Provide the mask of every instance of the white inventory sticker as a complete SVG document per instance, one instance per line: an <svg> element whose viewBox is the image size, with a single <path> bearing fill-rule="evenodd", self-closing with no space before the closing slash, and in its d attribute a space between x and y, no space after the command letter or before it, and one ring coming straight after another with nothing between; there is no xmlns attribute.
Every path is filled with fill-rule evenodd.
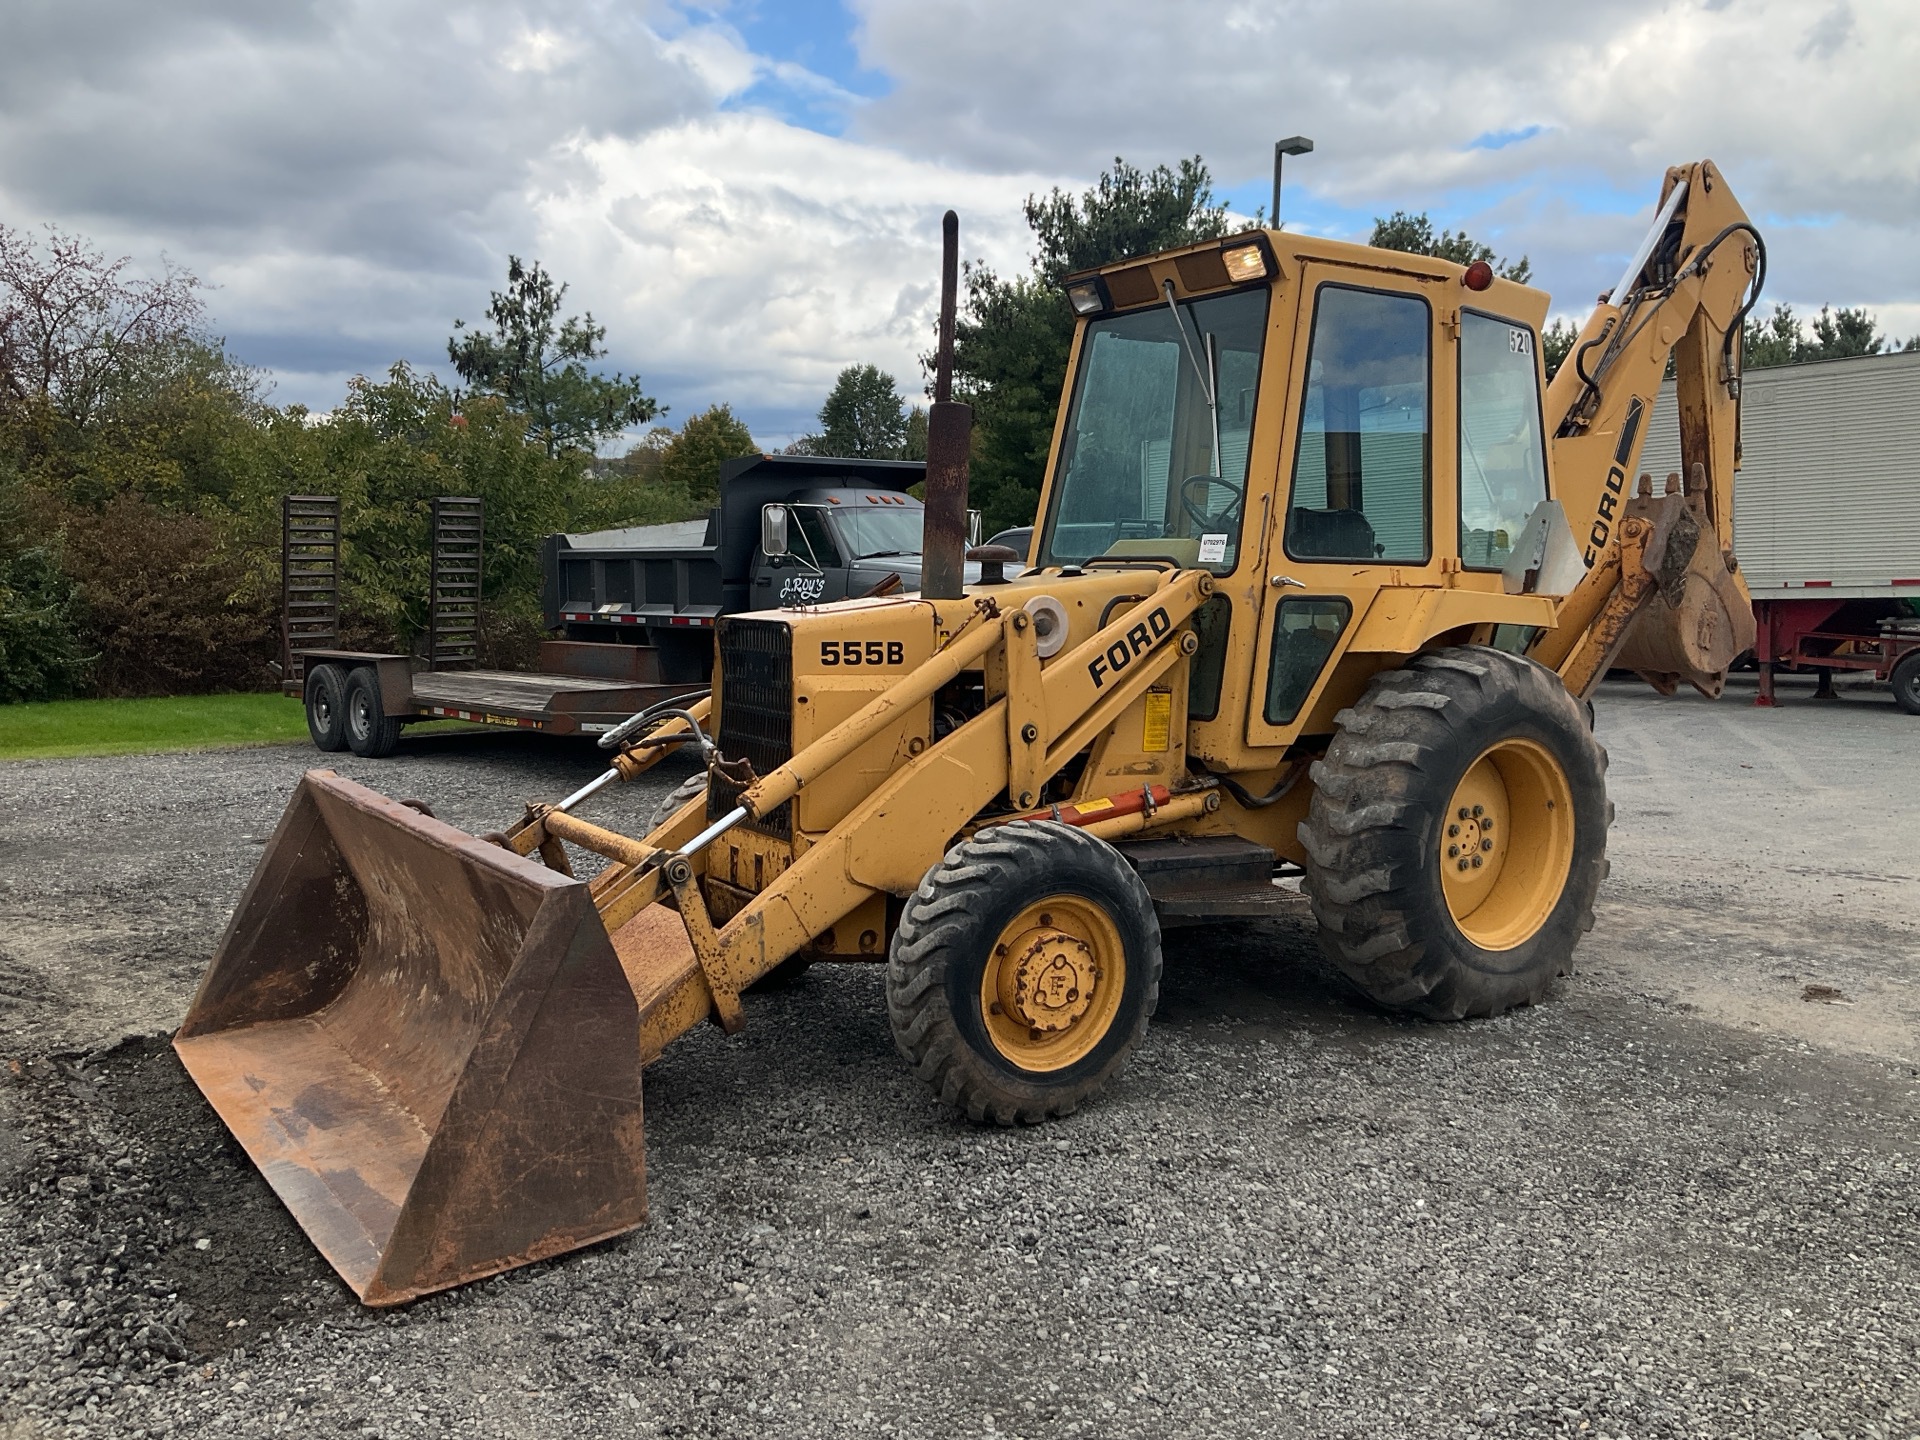
<svg viewBox="0 0 1920 1440"><path fill-rule="evenodd" d="M1225 534L1205 534L1200 537L1198 560L1201 564L1224 563L1226 556L1226 549L1229 537Z"/></svg>

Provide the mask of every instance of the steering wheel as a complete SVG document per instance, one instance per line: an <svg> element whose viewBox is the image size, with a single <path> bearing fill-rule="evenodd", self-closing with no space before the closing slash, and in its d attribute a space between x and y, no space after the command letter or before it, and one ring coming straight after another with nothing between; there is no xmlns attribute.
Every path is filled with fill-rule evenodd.
<svg viewBox="0 0 1920 1440"><path fill-rule="evenodd" d="M1178 493L1183 509L1203 534L1210 526L1236 520L1244 498L1244 490L1217 476L1209 475L1194 475L1183 481ZM1192 488L1201 484L1224 488L1232 497L1227 506L1216 514L1208 514L1194 503Z"/></svg>

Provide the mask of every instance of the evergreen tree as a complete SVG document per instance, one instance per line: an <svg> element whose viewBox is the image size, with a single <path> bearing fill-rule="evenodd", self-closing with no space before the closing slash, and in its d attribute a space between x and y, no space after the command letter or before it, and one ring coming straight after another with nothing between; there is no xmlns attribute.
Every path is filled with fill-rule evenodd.
<svg viewBox="0 0 1920 1440"><path fill-rule="evenodd" d="M551 457L565 450L592 450L602 441L664 413L664 407L641 391L638 377L595 374L587 365L605 356L605 328L595 323L590 313L561 319L560 312L568 286L556 283L538 262L527 264L510 255L507 291L492 293L487 313L493 332L471 329L458 319L448 345L449 357L461 379L479 393L499 396L526 418L529 439L543 446Z"/></svg>
<svg viewBox="0 0 1920 1440"><path fill-rule="evenodd" d="M1388 218L1377 218L1367 243L1376 247L1432 256L1465 265L1480 261L1487 261L1501 277L1525 284L1531 277L1530 261L1524 254L1518 261L1510 262L1496 257L1491 247L1473 239L1465 232L1435 231L1428 214L1396 211Z"/></svg>

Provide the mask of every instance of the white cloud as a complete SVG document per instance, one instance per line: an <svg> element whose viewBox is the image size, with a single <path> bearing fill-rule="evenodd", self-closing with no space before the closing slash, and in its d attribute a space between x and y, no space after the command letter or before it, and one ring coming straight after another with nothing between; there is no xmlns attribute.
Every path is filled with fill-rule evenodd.
<svg viewBox="0 0 1920 1440"><path fill-rule="evenodd" d="M0 55L0 222L55 221L150 263L164 252L214 282L213 314L242 356L277 370L283 396L330 406L345 375L403 358L441 364L453 317L476 318L511 252L540 258L608 328L615 359L683 415L713 400L730 400L772 441L804 422L841 365L872 361L915 390L932 309L940 210L960 210L966 252L1017 270L1028 248L1018 202L1056 182L1078 189L1117 153L1144 164L1202 153L1223 182L1262 196L1275 136L1306 132L1319 148L1288 167L1289 213L1311 228L1350 232L1394 208L1429 209L1513 255L1528 253L1562 313L1579 314L1640 236L1666 164L1710 154L1770 235L1773 298L1874 306L1902 336L1920 327L1920 128L1910 118L1920 36L1910 0L1596 0L1572 7L1527 0L1253 0L1206 9L1142 0L1036 6L1029 0L854 0L860 59L889 78L889 93L867 102L788 55L758 54L723 15L651 0L358 0L320 7L259 6L240 0L72 0L11 13ZM845 115L845 138L822 137L761 108L783 95Z"/></svg>
<svg viewBox="0 0 1920 1440"><path fill-rule="evenodd" d="M691 121L632 140L605 138L578 146L576 184L537 200L539 250L555 273L574 278L575 292L649 370L679 376L690 406L704 393L788 429L756 436L769 444L805 424L843 365L872 362L893 373L909 396L921 389L917 355L929 348L929 324L937 299L941 214L950 207L962 214L962 253L1003 266L1024 264L1027 239L1018 204L1050 177L978 175L791 127L770 116L741 112Z"/></svg>

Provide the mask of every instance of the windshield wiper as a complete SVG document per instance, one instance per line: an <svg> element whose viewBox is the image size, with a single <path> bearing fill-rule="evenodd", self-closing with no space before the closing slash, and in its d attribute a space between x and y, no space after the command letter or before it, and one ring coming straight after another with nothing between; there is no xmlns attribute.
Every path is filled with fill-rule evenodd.
<svg viewBox="0 0 1920 1440"><path fill-rule="evenodd" d="M1207 355L1207 366L1203 370L1190 342L1175 295L1174 282L1170 278L1162 283L1167 305L1172 310L1180 337L1199 380L1210 410L1212 449L1212 475L1218 477L1221 473L1215 337L1210 334L1202 334L1201 339ZM1196 321L1195 332L1200 334Z"/></svg>
<svg viewBox="0 0 1920 1440"><path fill-rule="evenodd" d="M918 555L922 552L915 550L894 549L872 552L866 552L856 556L856 561L872 558L885 558L912 555Z"/></svg>

